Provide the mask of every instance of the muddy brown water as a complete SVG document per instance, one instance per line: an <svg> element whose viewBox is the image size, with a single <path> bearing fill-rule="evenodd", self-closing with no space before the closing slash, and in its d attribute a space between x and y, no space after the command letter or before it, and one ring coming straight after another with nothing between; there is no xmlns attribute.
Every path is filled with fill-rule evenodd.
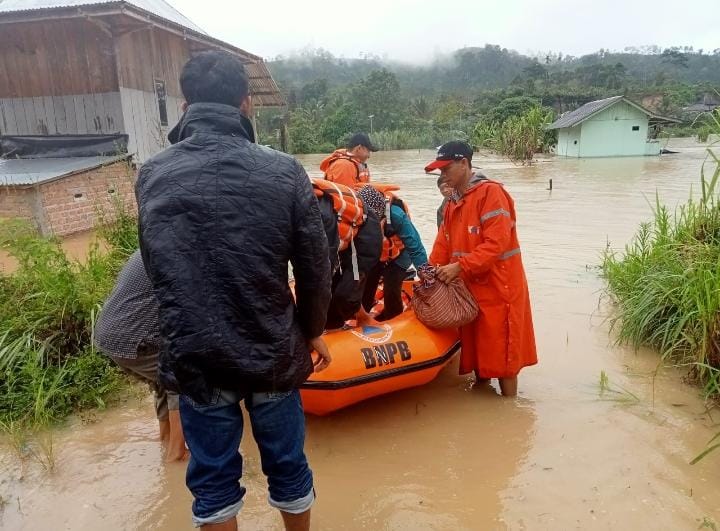
<svg viewBox="0 0 720 531"><path fill-rule="evenodd" d="M693 466L688 464L716 431L696 388L683 384L681 370L657 369L658 357L652 352L614 346L606 320L608 307L599 300L603 285L594 268L606 243L621 249L641 221L649 219L656 189L670 205L686 199L691 186L697 187L704 150L690 141L676 140L669 145L682 151L677 155L649 158L541 161L528 168L491 157L479 156L476 161L490 177L503 181L516 201L520 239L531 290L540 364L521 373L519 399L510 400L499 397L494 386L472 391L454 362L428 386L377 398L324 418L308 418L306 448L315 476L319 499L313 510L314 530L628 529L697 529L705 520L720 522L720 452ZM184 485L184 464L164 465L149 397L96 415L92 423L77 421L54 433L55 471L48 473L30 459L22 466L10 446L0 452L0 526L4 529L190 529L190 496ZM370 163L376 180L399 184L429 249L435 232L435 210L440 200L432 178L423 176L422 165L434 155L430 150L376 153ZM250 433L244 439L246 502L239 519L241 530L280 529L280 518L266 503L265 482ZM612 385L631 391L639 400L610 400L599 397L600 371L606 371ZM319 156L304 156L301 160L311 175L318 175ZM553 192L545 189L552 178Z"/></svg>

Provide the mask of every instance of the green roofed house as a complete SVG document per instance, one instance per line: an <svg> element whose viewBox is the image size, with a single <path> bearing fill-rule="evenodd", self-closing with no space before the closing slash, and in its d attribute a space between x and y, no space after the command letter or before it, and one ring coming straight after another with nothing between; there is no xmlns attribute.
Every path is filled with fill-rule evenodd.
<svg viewBox="0 0 720 531"><path fill-rule="evenodd" d="M678 120L657 115L622 95L590 102L575 110L564 114L546 129L559 131L556 153L561 156L578 158L659 155L661 151L660 145L656 138L660 125L670 123L680 123Z"/></svg>

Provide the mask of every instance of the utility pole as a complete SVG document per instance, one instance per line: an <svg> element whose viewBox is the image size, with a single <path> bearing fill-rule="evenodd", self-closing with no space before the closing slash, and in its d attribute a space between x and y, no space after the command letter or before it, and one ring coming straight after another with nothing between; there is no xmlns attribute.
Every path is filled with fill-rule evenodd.
<svg viewBox="0 0 720 531"><path fill-rule="evenodd" d="M373 121L374 115L369 115L368 117L370 120L370 132L372 135L373 131Z"/></svg>

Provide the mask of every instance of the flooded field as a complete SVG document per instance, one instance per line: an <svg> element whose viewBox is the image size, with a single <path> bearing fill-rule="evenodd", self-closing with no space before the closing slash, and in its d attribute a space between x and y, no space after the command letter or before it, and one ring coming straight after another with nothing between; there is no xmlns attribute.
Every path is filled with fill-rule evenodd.
<svg viewBox="0 0 720 531"><path fill-rule="evenodd" d="M643 220L649 220L656 190L671 206L686 199L691 186L697 189L704 148L683 139L670 143L681 153L654 158L566 160L547 159L525 168L490 156L478 156L475 162L489 177L502 181L516 200L519 234L531 291L540 364L521 373L519 399L502 399L492 386L473 390L454 362L428 386L375 399L325 418L308 418L307 452L316 477L318 501L313 510L314 530L632 529L696 529L705 521L720 522L720 452L691 467L688 463L716 431L696 388L682 384L682 370L659 369L655 353L614 346L596 266L607 243L620 250ZM55 471L48 473L31 460L22 465L9 445L0 450L0 527L4 529L190 529L190 496L184 485L184 464L164 465L150 397L74 423L54 434ZM375 153L370 162L375 180L399 184L429 251L435 234L435 211L440 201L434 178L425 176L421 168L435 155L431 150ZM243 445L248 493L239 521L241 530L280 529L279 515L267 506L265 484L253 440L247 432ZM319 176L320 155L300 157L311 176ZM605 371L613 388L626 391L600 396L600 371ZM81 255L83 236L68 244Z"/></svg>

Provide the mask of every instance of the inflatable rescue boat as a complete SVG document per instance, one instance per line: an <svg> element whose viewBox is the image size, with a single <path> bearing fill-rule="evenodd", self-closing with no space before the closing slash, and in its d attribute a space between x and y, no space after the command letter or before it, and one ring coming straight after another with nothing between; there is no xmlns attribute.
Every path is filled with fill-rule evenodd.
<svg viewBox="0 0 720 531"><path fill-rule="evenodd" d="M435 330L425 327L416 317L412 309L408 309L397 317L374 326L359 327L327 333L323 336L332 356L332 363L321 373L313 373L301 387L302 402L306 412L317 415L325 415L375 396L426 384L433 380L448 363L460 347L458 333L456 329Z"/></svg>

